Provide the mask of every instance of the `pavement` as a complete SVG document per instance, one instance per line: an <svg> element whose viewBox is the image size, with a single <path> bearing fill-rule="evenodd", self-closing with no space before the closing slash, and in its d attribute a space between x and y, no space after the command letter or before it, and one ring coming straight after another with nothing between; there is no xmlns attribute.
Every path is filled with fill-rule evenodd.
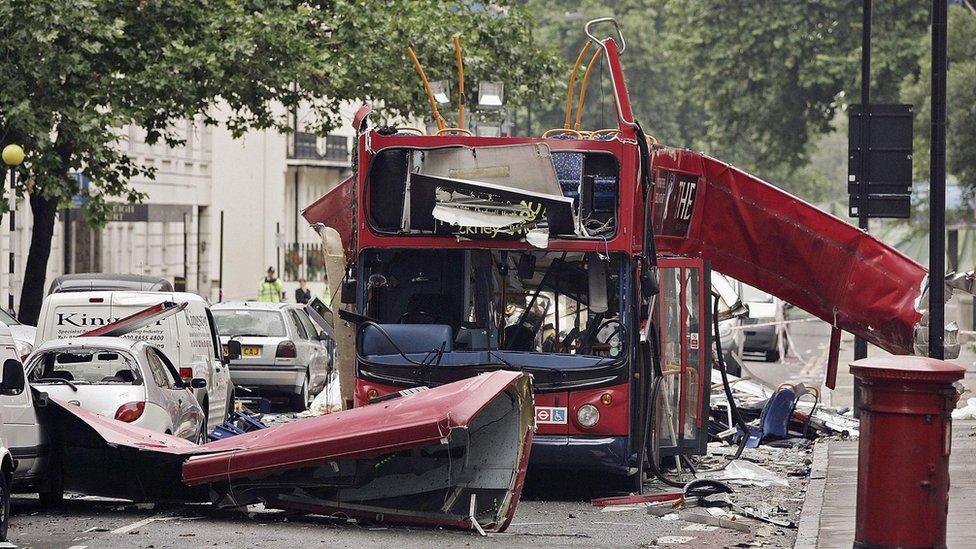
<svg viewBox="0 0 976 549"><path fill-rule="evenodd" d="M814 451L810 477L796 540L796 547L837 548L850 548L854 538L856 500L858 440L824 440L818 442ZM950 486L947 537L947 547L976 547L976 531L972 527L973 508L976 501L976 463L971 459L976 451L976 421L956 421L953 425L952 454L950 458ZM824 402L831 406L853 407L854 381L848 366L853 360L853 338L845 337L842 342L837 384L834 390L823 388ZM803 351L818 349L827 343L817 344L817 339L829 337L829 327L825 322L798 325L790 331ZM962 383L966 390L961 400L971 397L976 389L976 347L971 343L963 343L959 358L949 361L965 367L967 371ZM810 374L804 381L822 381L826 360L814 351L806 354L813 357L802 370ZM869 346L869 357L887 355L883 350Z"/></svg>

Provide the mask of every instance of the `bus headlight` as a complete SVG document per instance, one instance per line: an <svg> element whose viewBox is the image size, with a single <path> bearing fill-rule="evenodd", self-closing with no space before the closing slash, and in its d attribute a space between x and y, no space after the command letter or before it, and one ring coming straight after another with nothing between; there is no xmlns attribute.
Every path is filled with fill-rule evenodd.
<svg viewBox="0 0 976 549"><path fill-rule="evenodd" d="M585 428L591 428L596 425L599 420L600 416L599 410L593 404L583 404L577 411L577 420L580 425Z"/></svg>

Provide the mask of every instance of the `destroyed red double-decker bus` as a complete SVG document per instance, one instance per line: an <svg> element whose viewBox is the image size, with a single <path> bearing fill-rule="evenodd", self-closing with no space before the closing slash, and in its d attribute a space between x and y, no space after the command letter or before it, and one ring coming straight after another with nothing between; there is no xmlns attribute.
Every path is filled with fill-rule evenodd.
<svg viewBox="0 0 976 549"><path fill-rule="evenodd" d="M528 371L534 376L537 431L530 460L533 466L618 473L639 481L644 464L669 455L704 452L713 340L710 277L713 268L806 309L818 317L894 353L911 353L924 319L926 272L920 265L862 231L750 175L700 153L660 146L644 133L632 114L619 56L624 47L623 37L599 39L592 32L608 19L587 23L588 46L595 45L611 77L618 127L588 133L569 126L578 62L570 79L565 126L538 137L483 137L447 127L430 136L409 128L368 128L366 106L353 121L358 134L353 176L303 212L345 264L330 271L343 285L332 306L347 308L344 318L356 328L343 362L355 377L354 400L358 407L406 387L437 385L493 369ZM830 357L836 367L837 344Z"/></svg>

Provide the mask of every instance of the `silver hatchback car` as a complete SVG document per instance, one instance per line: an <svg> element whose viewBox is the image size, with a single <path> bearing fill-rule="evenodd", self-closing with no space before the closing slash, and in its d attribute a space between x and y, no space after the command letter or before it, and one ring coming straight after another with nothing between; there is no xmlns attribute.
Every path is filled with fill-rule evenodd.
<svg viewBox="0 0 976 549"><path fill-rule="evenodd" d="M290 396L291 408L296 411L304 411L313 396L323 389L331 373L332 337L314 324L303 306L287 303L248 302L219 303L211 308L224 348L232 339L241 344L241 357L230 361L230 372L233 383L254 393L265 396Z"/></svg>

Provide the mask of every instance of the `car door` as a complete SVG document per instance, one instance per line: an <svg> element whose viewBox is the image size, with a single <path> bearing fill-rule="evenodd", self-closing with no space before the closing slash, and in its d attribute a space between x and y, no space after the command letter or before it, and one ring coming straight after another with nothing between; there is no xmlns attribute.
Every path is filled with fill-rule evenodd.
<svg viewBox="0 0 976 549"><path fill-rule="evenodd" d="M298 316L296 309L288 307L286 315L294 335L293 339L297 349L298 363L306 365L308 368L312 385L314 385L315 373L312 361L314 357L314 349L311 343L310 336L308 332Z"/></svg>
<svg viewBox="0 0 976 549"><path fill-rule="evenodd" d="M207 390L211 397L211 405L208 414L208 432L215 426L223 422L232 409L234 387L232 383L230 374L229 361L225 359L217 327L212 313L208 307L204 307L209 333L210 348L208 352L213 374L207 381L208 385Z"/></svg>
<svg viewBox="0 0 976 549"><path fill-rule="evenodd" d="M146 349L146 356L153 378L159 389L158 393L163 401L158 404L168 412L171 418L172 434L181 438L194 439L198 432L201 418L194 412L193 395L182 386L182 382L178 382L179 376L178 372L166 356L156 348L150 347Z"/></svg>
<svg viewBox="0 0 976 549"><path fill-rule="evenodd" d="M7 440L6 443L13 456L18 462L15 479L27 479L39 476L43 471L51 450L39 420L29 385L25 384L25 388L16 393L0 394L0 410ZM0 350L0 356L7 357L5 361L14 361L18 364L15 347L4 345Z"/></svg>
<svg viewBox="0 0 976 549"><path fill-rule="evenodd" d="M294 312L299 321L309 336L308 343L311 355L310 362L313 379L312 380L313 386L318 387L325 384L328 378L329 370L329 358L330 354L325 342L321 340L320 332L310 319L307 313L302 309L296 309Z"/></svg>

